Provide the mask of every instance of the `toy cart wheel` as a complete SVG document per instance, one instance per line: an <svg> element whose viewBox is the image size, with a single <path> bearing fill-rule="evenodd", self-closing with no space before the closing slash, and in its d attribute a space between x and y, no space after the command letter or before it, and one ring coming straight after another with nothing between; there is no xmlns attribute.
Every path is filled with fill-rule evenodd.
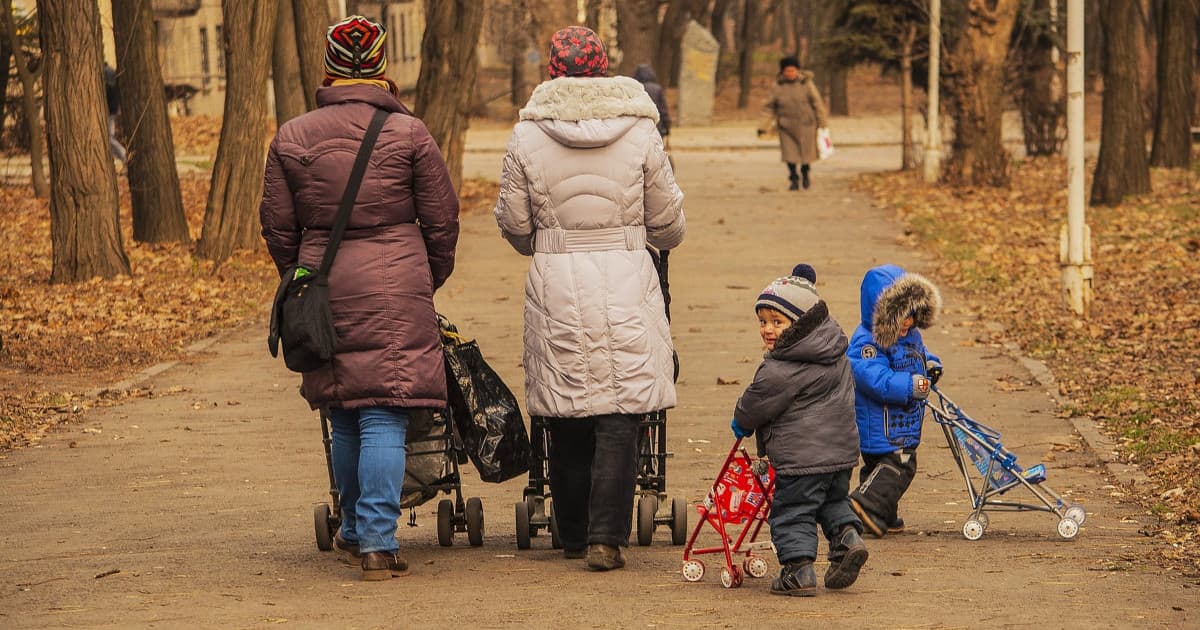
<svg viewBox="0 0 1200 630"><path fill-rule="evenodd" d="M683 563L682 574L685 580L689 582L699 582L703 577L705 572L705 568L703 563L697 560L689 560Z"/></svg>
<svg viewBox="0 0 1200 630"><path fill-rule="evenodd" d="M472 546L481 546L483 543L485 525L483 508L481 500L475 496L467 500L465 507L466 526L467 530L469 544Z"/></svg>
<svg viewBox="0 0 1200 630"><path fill-rule="evenodd" d="M749 557L743 563L743 569L746 575L756 578L762 578L766 576L768 572L768 567L767 563L763 558L757 557Z"/></svg>
<svg viewBox="0 0 1200 630"><path fill-rule="evenodd" d="M733 567L723 568L721 574L721 583L724 588L736 588L742 585L742 575L740 569L735 566Z"/></svg>
<svg viewBox="0 0 1200 630"><path fill-rule="evenodd" d="M986 512L981 512L973 518L979 521L985 531L989 527L990 523L990 519Z"/></svg>
<svg viewBox="0 0 1200 630"><path fill-rule="evenodd" d="M548 518L549 522L549 527L551 535L551 543L553 549L562 549L563 547L559 533L559 531L553 504L551 504L550 514Z"/></svg>
<svg viewBox="0 0 1200 630"><path fill-rule="evenodd" d="M1065 513L1065 517L1074 521L1079 525L1084 524L1087 515L1084 507L1079 504L1072 504L1067 509Z"/></svg>
<svg viewBox="0 0 1200 630"><path fill-rule="evenodd" d="M1077 536L1079 529L1079 523L1073 519L1069 518L1064 518L1059 521L1057 528L1058 533L1063 539L1070 540Z"/></svg>
<svg viewBox="0 0 1200 630"><path fill-rule="evenodd" d="M526 501L515 503L515 526L517 545L518 549L525 550L531 548L531 535L530 514Z"/></svg>
<svg viewBox="0 0 1200 630"><path fill-rule="evenodd" d="M968 540L974 541L978 540L983 536L985 528L982 522L973 518L967 520L964 524L962 530L964 537Z"/></svg>
<svg viewBox="0 0 1200 630"><path fill-rule="evenodd" d="M452 501L448 499L444 499L439 502L437 512L437 531L438 541L441 546L448 547L452 545L453 541L453 521L454 505Z"/></svg>
<svg viewBox="0 0 1200 630"><path fill-rule="evenodd" d="M686 542L687 534L687 514L688 512L686 500L680 497L675 497L672 502L672 520L671 524L672 544L677 545L682 545Z"/></svg>
<svg viewBox="0 0 1200 630"><path fill-rule="evenodd" d="M333 533L330 521L331 519L331 511L328 504L322 504L314 506L314 525L317 548L322 551L328 551L332 549L333 541Z"/></svg>
<svg viewBox="0 0 1200 630"><path fill-rule="evenodd" d="M637 528L637 541L640 546L647 546L651 544L655 527L654 517L657 511L658 505L658 500L656 496L652 495L642 495L638 501Z"/></svg>

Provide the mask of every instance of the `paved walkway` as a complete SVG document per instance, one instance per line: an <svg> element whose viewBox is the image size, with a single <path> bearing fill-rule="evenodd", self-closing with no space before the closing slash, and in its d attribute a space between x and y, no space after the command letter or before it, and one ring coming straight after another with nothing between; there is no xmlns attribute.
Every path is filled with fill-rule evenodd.
<svg viewBox="0 0 1200 630"><path fill-rule="evenodd" d="M1000 429L1022 463L1046 462L1051 486L1087 506L1088 520L1077 540L1060 540L1052 517L1042 513L996 514L983 540L968 543L960 533L968 502L941 434L928 426L918 477L901 507L909 532L868 543L872 556L854 588L805 600L768 596L765 581L749 580L740 590L721 589L714 560L703 583L684 583L679 577L680 551L661 527L652 546L631 548L627 570L598 575L562 558L542 535L527 552L515 548L513 510L524 480L485 485L466 467L464 492L483 499L488 520L484 546L471 549L460 535L451 549L436 545L434 501L415 509L416 527L401 527L400 542L414 569L411 577L383 583L360 583L356 566L314 547L311 510L329 497L317 420L297 394L298 379L264 351L265 325L234 331L172 368L149 377L159 395L89 412L82 423L48 438L41 446L0 455L6 526L0 532L0 627L431 627L687 627L732 625L838 627L1197 627L1196 582L1141 564L1157 541L1141 535L1143 512L1125 500L1092 449L1056 411L1053 400L1026 365L1003 349L980 342L983 326L951 291L946 293L947 313L926 338L947 364L943 387L975 417ZM892 218L849 187L857 174L897 167L896 147L848 147L814 169L812 191L786 192L785 171L772 150L683 148L681 131L675 161L687 197L688 237L672 257L673 329L680 357L679 407L669 412L668 492L693 504L702 500L729 445L728 418L761 353L751 305L760 288L801 260L816 266L822 294L845 329L855 325L859 278L869 266L892 261L938 277L924 256L901 245ZM490 215L464 217L458 269L437 297L438 305L467 335L478 338L492 364L521 396L521 293L527 263L500 239ZM469 147L466 174L498 174L499 156L481 144Z"/></svg>

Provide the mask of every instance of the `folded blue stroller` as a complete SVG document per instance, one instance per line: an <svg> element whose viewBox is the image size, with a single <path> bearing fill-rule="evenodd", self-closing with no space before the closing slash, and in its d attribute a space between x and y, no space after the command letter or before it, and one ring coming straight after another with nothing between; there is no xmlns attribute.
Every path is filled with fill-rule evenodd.
<svg viewBox="0 0 1200 630"><path fill-rule="evenodd" d="M1086 511L1082 505L1068 501L1045 484L1046 469L1043 463L1024 468L1017 464L1017 457L1002 445L998 431L971 418L947 396L935 387L927 404L934 419L942 429L952 454L965 482L972 509L962 528L963 537L973 541L981 539L989 524L988 511L1042 511L1051 513L1058 517L1057 532L1064 539L1074 539L1086 518ZM1019 486L1028 489L1040 504L1003 500L1002 495Z"/></svg>

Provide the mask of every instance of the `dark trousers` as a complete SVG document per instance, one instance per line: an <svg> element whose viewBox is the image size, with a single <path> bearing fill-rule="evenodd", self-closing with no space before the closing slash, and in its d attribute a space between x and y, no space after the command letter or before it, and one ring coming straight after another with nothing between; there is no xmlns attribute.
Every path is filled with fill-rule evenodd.
<svg viewBox="0 0 1200 630"><path fill-rule="evenodd" d="M811 561L816 558L818 542L816 529L819 524L827 540L831 540L848 524L861 531L862 524L849 506L848 495L851 469L841 471L809 475L777 475L773 501L768 519L772 538L780 563Z"/></svg>
<svg viewBox="0 0 1200 630"><path fill-rule="evenodd" d="M885 523L890 524L896 522L898 503L913 481L917 467L916 449L904 449L896 452L880 454L862 454L864 463L859 472L859 486L852 494L862 507Z"/></svg>
<svg viewBox="0 0 1200 630"><path fill-rule="evenodd" d="M548 471L554 513L561 541L565 550L580 550L591 544L627 546L631 531L633 503L637 473L637 443L640 415L610 414L583 418L550 418L547 424L550 436Z"/></svg>

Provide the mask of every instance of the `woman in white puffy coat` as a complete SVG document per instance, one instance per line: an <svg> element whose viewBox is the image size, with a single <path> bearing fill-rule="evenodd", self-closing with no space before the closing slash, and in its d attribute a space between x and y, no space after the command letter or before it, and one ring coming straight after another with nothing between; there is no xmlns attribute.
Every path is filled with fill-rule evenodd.
<svg viewBox="0 0 1200 630"><path fill-rule="evenodd" d="M530 415L547 417L550 436L549 479L556 519L566 558L584 558L595 571L624 567L622 548L629 543L636 476L638 423L643 414L675 406L673 347L658 277L646 246L674 249L684 238L683 196L676 183L656 128L658 110L639 82L629 77L606 77L608 61L598 36L587 28L569 26L552 38L549 69L552 79L539 85L520 114L504 156L500 194L494 213L502 234L519 253L532 257L525 288L524 353L527 405Z"/></svg>

